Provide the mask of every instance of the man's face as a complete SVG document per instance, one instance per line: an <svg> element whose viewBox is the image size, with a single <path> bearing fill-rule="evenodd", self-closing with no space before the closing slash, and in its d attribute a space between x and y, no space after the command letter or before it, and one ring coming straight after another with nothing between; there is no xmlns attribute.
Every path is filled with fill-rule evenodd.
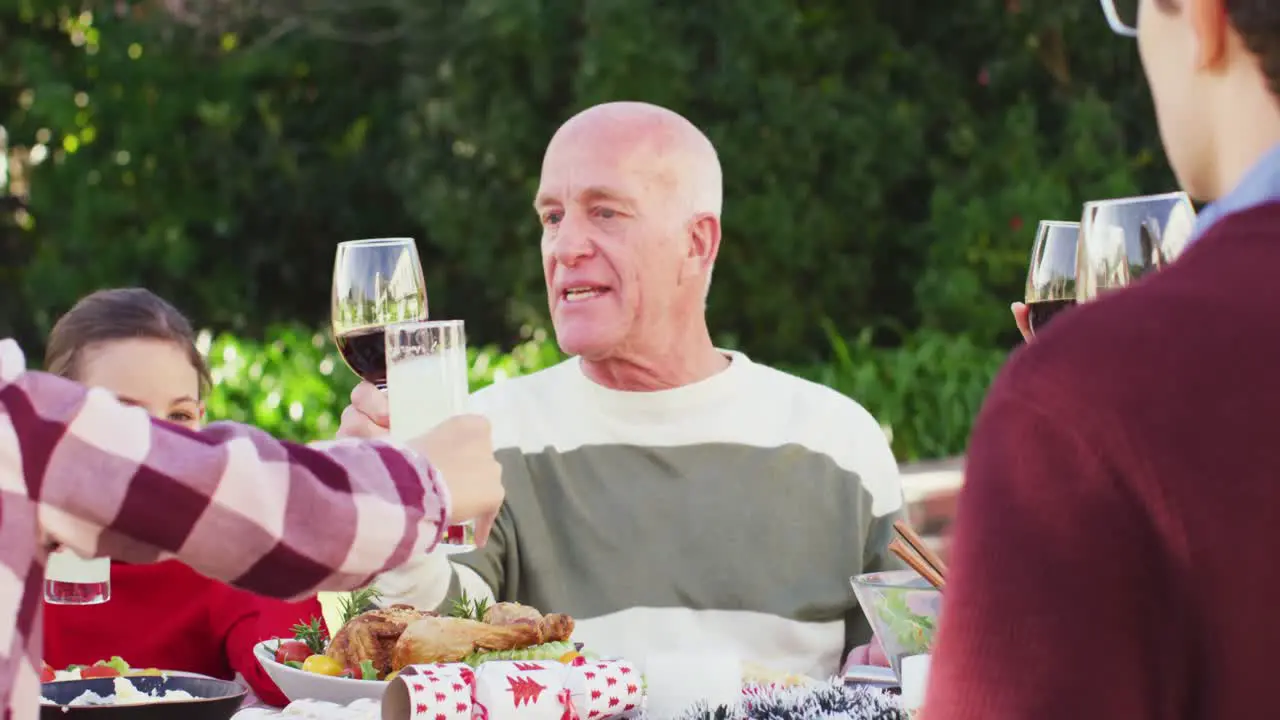
<svg viewBox="0 0 1280 720"><path fill-rule="evenodd" d="M1181 186L1194 196L1203 197L1206 192L1207 173L1211 172L1212 150L1210 146L1212 131L1206 99L1202 73L1198 72L1199 42L1184 5L1194 0L1140 0L1137 27L1139 52L1152 95L1163 146Z"/></svg>
<svg viewBox="0 0 1280 720"><path fill-rule="evenodd" d="M593 361L615 356L669 330L670 307L681 299L682 237L688 233L676 193L677 181L645 143L626 136L626 130L594 127L564 127L551 142L545 157L535 206L543 227L541 248L550 311L559 344L564 351Z"/></svg>

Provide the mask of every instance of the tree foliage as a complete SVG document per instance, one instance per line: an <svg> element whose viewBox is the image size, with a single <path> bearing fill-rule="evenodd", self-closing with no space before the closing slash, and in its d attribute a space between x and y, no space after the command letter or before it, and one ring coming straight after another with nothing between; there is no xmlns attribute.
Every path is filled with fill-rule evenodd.
<svg viewBox="0 0 1280 720"><path fill-rule="evenodd" d="M435 314L464 318L477 341L506 343L545 314L531 201L544 144L561 121L593 103L618 99L649 100L680 111L706 130L719 149L726 176L725 239L709 310L722 340L770 360L804 362L830 353L822 318L846 338L871 329L879 344L896 342L917 328L969 335L981 347L1009 340L1006 304L1019 296L1034 223L1041 218L1073 218L1086 198L1171 188L1132 43L1112 35L1091 4L983 0L924 13L909 3L827 0L711 0L682 4L627 0L495 0L260 3L270 14L227 0L68 3L64 0L12 0L0 9L0 94L9 161L0 231L0 330L38 343L54 317L87 291L104 286L142 283L171 298L205 326L253 334L284 320L319 326L325 321L334 243L359 236L410 235L419 239Z"/></svg>

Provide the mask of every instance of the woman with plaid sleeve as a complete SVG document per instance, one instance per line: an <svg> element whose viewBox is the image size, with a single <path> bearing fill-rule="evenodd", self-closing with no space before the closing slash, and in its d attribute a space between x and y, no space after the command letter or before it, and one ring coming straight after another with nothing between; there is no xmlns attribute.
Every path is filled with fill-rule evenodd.
<svg viewBox="0 0 1280 720"><path fill-rule="evenodd" d="M321 590L346 590L366 585L373 577L435 547L447 523L476 520L477 540L482 542L503 499L500 469L493 456L490 428L483 418L465 415L447 421L422 438L402 445L384 441L341 441L303 445L280 441L263 432L240 424L218 422L199 431L154 418L103 389L89 389L71 380L25 369L26 360L14 341L0 341L0 717L31 720L38 716L42 576L49 549L61 544L85 556L105 556L135 565L177 559L199 573L263 595L289 599L306 598Z"/></svg>

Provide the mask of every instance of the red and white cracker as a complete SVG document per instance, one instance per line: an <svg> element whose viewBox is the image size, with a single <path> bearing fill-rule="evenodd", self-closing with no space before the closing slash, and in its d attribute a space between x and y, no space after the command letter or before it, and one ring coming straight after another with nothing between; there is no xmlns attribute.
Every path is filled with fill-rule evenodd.
<svg viewBox="0 0 1280 720"><path fill-rule="evenodd" d="M439 664L406 667L389 683L382 700L382 720L473 720L476 709L474 703L475 672L472 668L464 664Z"/></svg>
<svg viewBox="0 0 1280 720"><path fill-rule="evenodd" d="M475 699L477 720L576 720L567 686L568 666L552 661L491 661L482 664L476 671Z"/></svg>
<svg viewBox="0 0 1280 720"><path fill-rule="evenodd" d="M597 660L570 667L568 685L575 710L581 720L609 720L615 718L633 717L640 713L643 699L643 685L640 673L633 664L624 660Z"/></svg>

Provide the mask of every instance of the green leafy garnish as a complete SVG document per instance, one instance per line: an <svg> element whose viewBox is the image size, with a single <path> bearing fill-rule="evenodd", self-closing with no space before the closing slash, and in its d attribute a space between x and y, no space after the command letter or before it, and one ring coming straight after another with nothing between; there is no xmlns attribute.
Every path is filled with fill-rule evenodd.
<svg viewBox="0 0 1280 720"><path fill-rule="evenodd" d="M567 641L558 641L516 650L494 651L482 651L473 653L464 658L462 662L477 668L485 662L496 661L536 661L541 660L556 661L567 653L577 651L574 643Z"/></svg>
<svg viewBox="0 0 1280 720"><path fill-rule="evenodd" d="M357 616L377 608L374 601L381 597L380 591L374 585L349 593L340 598L340 612L341 622L344 626Z"/></svg>
<svg viewBox="0 0 1280 720"><path fill-rule="evenodd" d="M474 620L479 621L483 621L485 614L489 608L489 602L487 598L482 598L478 600L472 600L464 590L460 597L453 602L450 613L451 617Z"/></svg>
<svg viewBox="0 0 1280 720"><path fill-rule="evenodd" d="M114 669L122 675L128 673L131 668L120 656L114 656L109 660L100 660L93 665L96 667L109 667Z"/></svg>
<svg viewBox="0 0 1280 720"><path fill-rule="evenodd" d="M324 654L327 642L327 636L322 619L314 617L306 624L297 624L292 628L296 640L303 642L314 655Z"/></svg>
<svg viewBox="0 0 1280 720"><path fill-rule="evenodd" d="M373 680L375 681L379 679L377 670L373 665L372 660L366 659L361 661L359 667L361 675L361 679L366 680Z"/></svg>
<svg viewBox="0 0 1280 720"><path fill-rule="evenodd" d="M284 664L292 668L299 670L303 670L303 663L296 661L286 661Z"/></svg>
<svg viewBox="0 0 1280 720"><path fill-rule="evenodd" d="M914 612L907 603L906 598L910 590L895 590L886 590L881 597L872 602L877 616L892 636L893 641L909 654L930 652L936 629L934 619Z"/></svg>

